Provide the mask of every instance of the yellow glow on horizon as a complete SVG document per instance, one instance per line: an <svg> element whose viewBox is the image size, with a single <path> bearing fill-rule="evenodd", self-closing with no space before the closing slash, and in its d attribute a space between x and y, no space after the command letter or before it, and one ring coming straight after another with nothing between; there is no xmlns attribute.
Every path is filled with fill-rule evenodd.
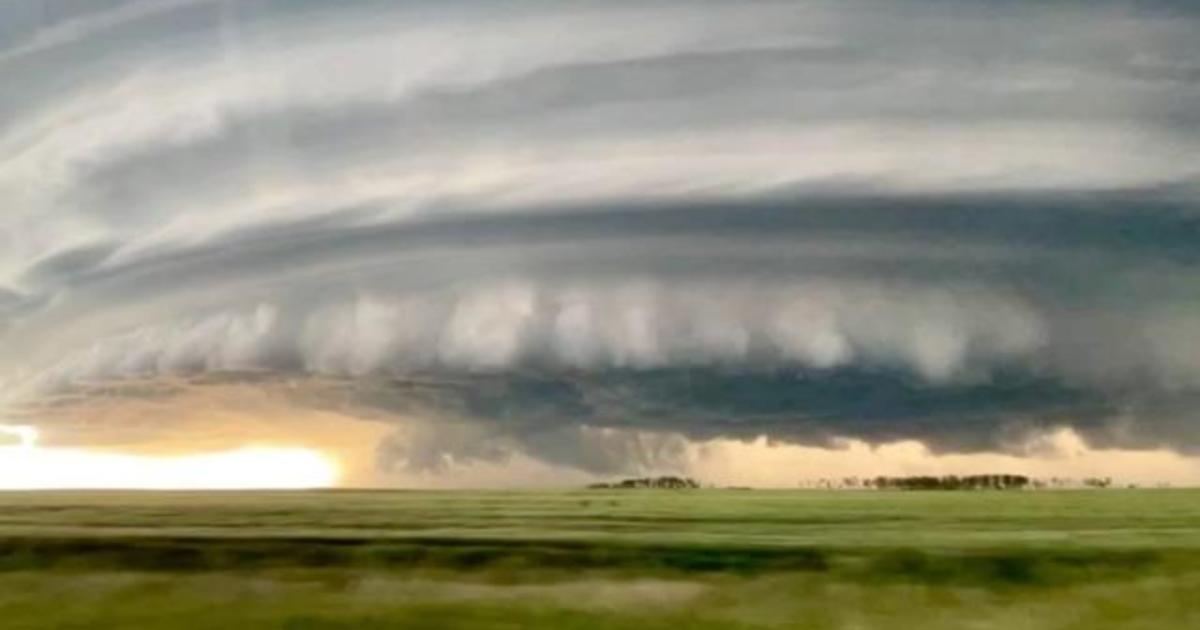
<svg viewBox="0 0 1200 630"><path fill-rule="evenodd" d="M36 443L38 432L30 427L0 426L0 433L14 436L20 441L17 445L0 447L0 490L97 489L183 490L280 489L332 488L338 482L340 471L336 462L318 451L303 448L250 447L227 451L181 456L154 456L99 452L78 449L38 447Z"/></svg>

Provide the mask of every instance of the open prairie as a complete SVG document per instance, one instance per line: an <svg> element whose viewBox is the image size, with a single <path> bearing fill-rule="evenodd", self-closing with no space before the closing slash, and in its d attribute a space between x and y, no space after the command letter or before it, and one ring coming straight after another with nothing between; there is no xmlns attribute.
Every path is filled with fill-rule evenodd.
<svg viewBox="0 0 1200 630"><path fill-rule="evenodd" d="M0 612L4 628L215 628L248 627L287 628L884 628L1200 628L1200 490L1129 490L1016 492L740 491L580 491L535 492L13 493L0 495Z"/></svg>

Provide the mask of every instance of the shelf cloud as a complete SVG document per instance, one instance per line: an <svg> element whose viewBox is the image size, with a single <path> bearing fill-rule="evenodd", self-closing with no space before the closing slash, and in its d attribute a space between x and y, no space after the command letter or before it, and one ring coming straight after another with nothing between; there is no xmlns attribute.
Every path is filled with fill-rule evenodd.
<svg viewBox="0 0 1200 630"><path fill-rule="evenodd" d="M488 466L512 457L594 475L685 466L703 453L754 459L764 443L796 449L917 442L933 458L1012 456L1036 439L1069 434L1093 449L1141 449L1180 458L1200 452L1200 80L1199 10L1185 2L653 2L262 2L108 0L86 4L18 0L0 11L0 127L0 413L64 443L177 439L197 424L172 418L250 388L272 398L272 418L334 413L384 426L373 449L379 465L424 475L464 461Z"/></svg>

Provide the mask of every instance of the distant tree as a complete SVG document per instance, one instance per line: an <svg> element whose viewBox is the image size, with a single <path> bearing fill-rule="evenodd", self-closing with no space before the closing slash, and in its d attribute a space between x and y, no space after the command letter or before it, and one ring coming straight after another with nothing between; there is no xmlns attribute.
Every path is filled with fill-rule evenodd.
<svg viewBox="0 0 1200 630"><path fill-rule="evenodd" d="M655 478L646 477L642 478L630 478L612 483L594 483L586 486L590 489L640 489L644 488L661 489L696 489L702 487L695 479L672 476L662 476Z"/></svg>

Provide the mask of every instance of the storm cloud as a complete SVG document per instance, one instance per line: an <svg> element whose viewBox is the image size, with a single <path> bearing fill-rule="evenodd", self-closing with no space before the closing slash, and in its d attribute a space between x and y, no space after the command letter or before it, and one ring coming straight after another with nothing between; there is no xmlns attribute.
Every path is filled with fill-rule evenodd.
<svg viewBox="0 0 1200 630"><path fill-rule="evenodd" d="M1012 452L1033 436L1068 428L1099 448L1200 449L1200 119L1200 12L1184 2L548 2L29 2L0 7L0 127L0 394L6 415L69 434L70 419L111 404L188 404L196 390L238 384L274 392L295 409L332 410L401 427L378 447L381 460L436 471L446 455L492 463L518 452L545 463L599 473L648 469L683 455L690 440L759 439L810 445L917 440L935 452ZM181 430L166 412L138 430L157 435Z"/></svg>

